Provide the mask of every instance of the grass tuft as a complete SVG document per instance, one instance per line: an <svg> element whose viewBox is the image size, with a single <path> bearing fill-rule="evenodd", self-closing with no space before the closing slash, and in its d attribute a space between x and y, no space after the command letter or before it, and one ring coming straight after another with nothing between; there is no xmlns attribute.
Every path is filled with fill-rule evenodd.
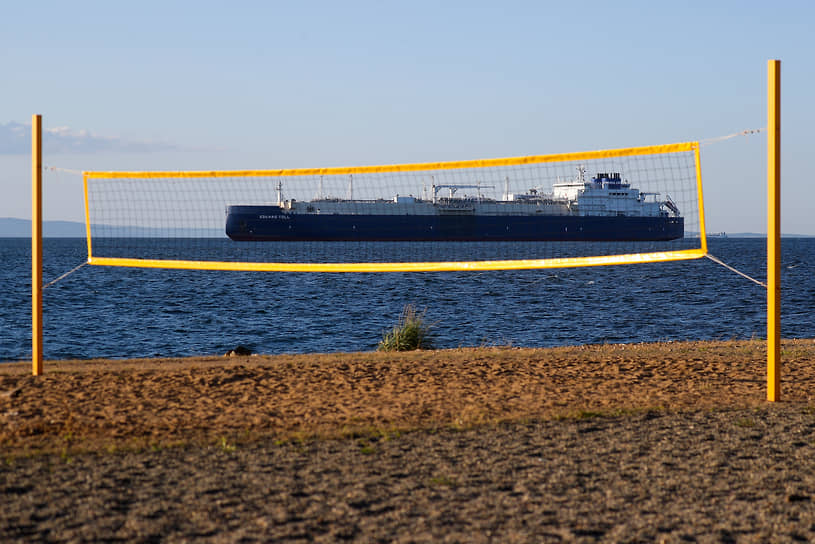
<svg viewBox="0 0 815 544"><path fill-rule="evenodd" d="M458 486L458 484L456 480L450 477L444 475L441 475L430 478L428 481L429 486L434 487L438 487L440 486L454 488Z"/></svg>
<svg viewBox="0 0 815 544"><path fill-rule="evenodd" d="M746 417L744 417L739 419L734 423L738 426L744 428L751 428L756 426L756 422L752 418Z"/></svg>
<svg viewBox="0 0 815 544"><path fill-rule="evenodd" d="M219 445L222 451L226 453L234 453L237 449L235 445L230 443L224 435L220 437Z"/></svg>
<svg viewBox="0 0 815 544"><path fill-rule="evenodd" d="M413 304L408 304L403 309L397 325L390 331L384 334L383 338L378 345L378 351L407 351L421 349L434 349L430 332L432 325L426 322L425 318L426 310L418 312Z"/></svg>

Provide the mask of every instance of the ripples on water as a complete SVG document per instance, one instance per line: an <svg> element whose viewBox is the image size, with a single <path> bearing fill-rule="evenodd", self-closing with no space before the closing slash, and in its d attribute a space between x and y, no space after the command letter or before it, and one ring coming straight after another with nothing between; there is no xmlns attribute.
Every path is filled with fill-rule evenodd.
<svg viewBox="0 0 815 544"><path fill-rule="evenodd" d="M436 345L442 348L485 345L548 346L579 344L765 337L766 290L707 260L702 259L675 263L546 270L464 273L335 274L210 272L96 267L87 266L46 290L44 298L45 357L51 359L114 357L178 356L223 353L241 344L261 353L359 351L374 349L383 332L393 325L405 303L427 309L426 319L435 323ZM30 358L30 242L26 239L4 239L0 241L0 256L6 264L0 273L0 361ZM782 333L784 337L815 337L815 277L814 271L815 239L784 239L782 246ZM766 255L764 239L711 239L709 252L761 281L765 276ZM58 276L86 259L84 240L74 239L46 239L44 252L46 281Z"/></svg>

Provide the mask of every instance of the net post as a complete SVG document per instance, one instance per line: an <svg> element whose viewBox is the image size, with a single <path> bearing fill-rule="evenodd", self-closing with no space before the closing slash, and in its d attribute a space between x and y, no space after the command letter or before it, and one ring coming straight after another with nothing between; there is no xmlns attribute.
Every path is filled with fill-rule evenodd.
<svg viewBox="0 0 815 544"><path fill-rule="evenodd" d="M42 116L35 114L32 118L32 203L31 232L32 249L31 253L32 269L32 374L36 376L43 374L43 361L42 348L43 344L42 329L42 191Z"/></svg>
<svg viewBox="0 0 815 544"><path fill-rule="evenodd" d="M781 60L768 60L768 138L767 142L768 160L768 219L767 244L767 400L771 402L780 400L780 379L781 375L780 360L780 251L781 247L780 234L780 66Z"/></svg>

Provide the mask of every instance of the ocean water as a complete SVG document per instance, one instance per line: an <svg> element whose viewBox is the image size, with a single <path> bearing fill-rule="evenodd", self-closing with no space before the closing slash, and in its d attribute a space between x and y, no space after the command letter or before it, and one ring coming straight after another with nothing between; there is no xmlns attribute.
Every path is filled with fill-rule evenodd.
<svg viewBox="0 0 815 544"><path fill-rule="evenodd" d="M324 274L309 273L254 273L160 270L86 266L44 291L44 353L46 359L181 356L223 353L239 345L267 354L373 350L386 330L394 325L405 303L426 310L426 319L434 324L436 347L507 345L536 347L583 344L766 337L766 290L707 259L673 263L547 270L464 273ZM0 239L0 361L25 360L31 355L30 240L22 238ZM782 242L782 335L788 338L815 337L815 238L785 238ZM765 280L766 252L764 239L709 239L710 253L757 279ZM47 282L86 260L84 240L50 238L44 242L44 277Z"/></svg>

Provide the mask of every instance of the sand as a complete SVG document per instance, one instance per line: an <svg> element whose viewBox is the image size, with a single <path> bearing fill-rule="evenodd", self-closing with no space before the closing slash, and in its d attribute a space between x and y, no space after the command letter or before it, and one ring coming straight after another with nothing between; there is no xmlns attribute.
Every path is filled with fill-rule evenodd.
<svg viewBox="0 0 815 544"><path fill-rule="evenodd" d="M811 339L784 341L782 403L766 403L766 352L761 341L705 342L586 346L546 349L494 348L432 351L401 354L370 353L284 356L212 357L152 360L47 362L45 376L30 377L30 365L0 364L0 493L7 499L0 515L0 540L44 541L121 540L131 541L182 540L399 541L814 541L815 530L815 342Z"/></svg>

